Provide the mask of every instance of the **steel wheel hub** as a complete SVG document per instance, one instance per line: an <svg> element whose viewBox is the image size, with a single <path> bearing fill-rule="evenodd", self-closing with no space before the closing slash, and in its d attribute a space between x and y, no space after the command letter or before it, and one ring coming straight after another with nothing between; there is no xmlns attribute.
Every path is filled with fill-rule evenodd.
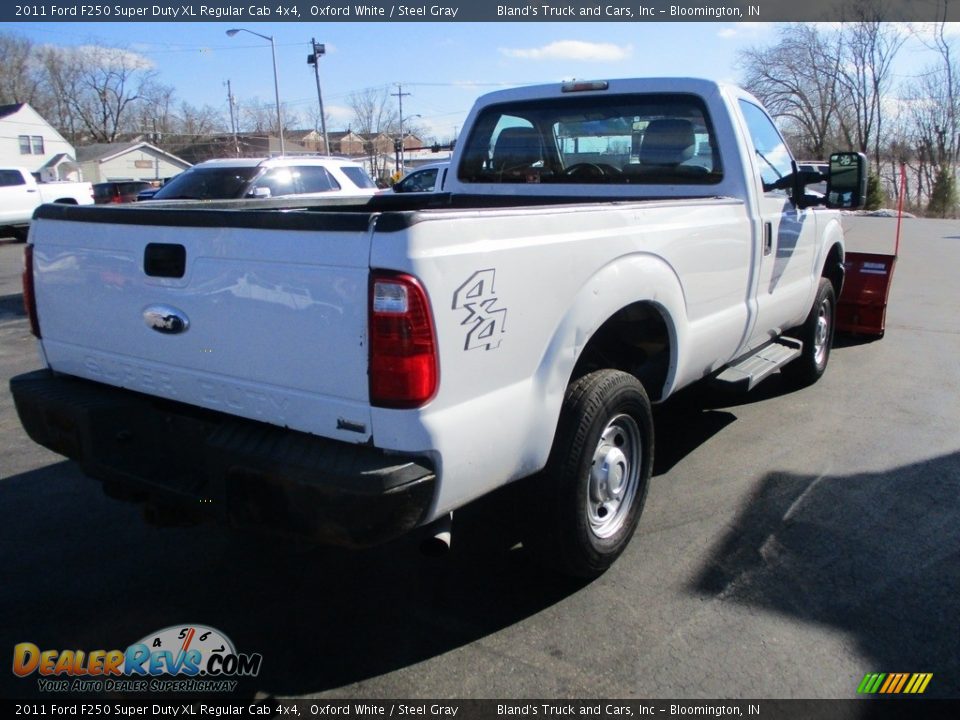
<svg viewBox="0 0 960 720"><path fill-rule="evenodd" d="M814 337L814 360L818 366L823 363L827 350L827 344L829 332L828 304L825 302L820 305L818 314Z"/></svg>
<svg viewBox="0 0 960 720"><path fill-rule="evenodd" d="M606 538L617 532L625 522L638 488L642 458L642 448L639 429L634 419L627 415L619 415L610 420L602 433L594 453L590 472L587 505L587 513L592 531L597 537Z"/></svg>

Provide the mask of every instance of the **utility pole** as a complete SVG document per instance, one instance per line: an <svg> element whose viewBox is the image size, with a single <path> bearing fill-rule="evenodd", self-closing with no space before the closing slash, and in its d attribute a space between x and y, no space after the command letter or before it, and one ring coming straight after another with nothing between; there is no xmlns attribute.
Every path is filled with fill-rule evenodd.
<svg viewBox="0 0 960 720"><path fill-rule="evenodd" d="M404 169L404 157L403 144L404 140L403 121L402 98L411 94L402 92L402 85L397 83L398 93L392 93L391 95L398 98L399 106L399 123L400 149L399 158L396 169L402 174Z"/></svg>
<svg viewBox="0 0 960 720"><path fill-rule="evenodd" d="M153 133L151 139L151 143L157 144L158 142L157 123L156 118L153 118L152 125L153 123ZM155 180L159 180L159 157L155 156L154 160Z"/></svg>
<svg viewBox="0 0 960 720"><path fill-rule="evenodd" d="M315 72L317 90L321 125L324 143L325 154L330 156L331 152L327 131L324 112L319 74L319 58L325 54L325 45L317 43L313 37L311 41L313 49L313 53L307 56L307 63L313 65Z"/></svg>
<svg viewBox="0 0 960 720"><path fill-rule="evenodd" d="M231 87L231 82L229 79L225 82L228 92L228 102L230 114L231 129L236 157L240 157L240 152L238 138L238 131L237 124L235 120L234 110L235 102Z"/></svg>

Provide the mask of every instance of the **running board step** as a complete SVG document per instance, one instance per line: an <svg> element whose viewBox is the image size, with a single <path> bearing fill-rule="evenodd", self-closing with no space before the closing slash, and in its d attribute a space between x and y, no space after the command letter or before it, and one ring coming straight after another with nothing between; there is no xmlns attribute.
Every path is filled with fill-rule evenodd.
<svg viewBox="0 0 960 720"><path fill-rule="evenodd" d="M800 356L803 346L801 341L791 338L781 337L776 341L762 347L754 353L739 360L734 364L729 366L715 377L715 381L727 388L746 391L752 390L756 385L789 362Z"/></svg>

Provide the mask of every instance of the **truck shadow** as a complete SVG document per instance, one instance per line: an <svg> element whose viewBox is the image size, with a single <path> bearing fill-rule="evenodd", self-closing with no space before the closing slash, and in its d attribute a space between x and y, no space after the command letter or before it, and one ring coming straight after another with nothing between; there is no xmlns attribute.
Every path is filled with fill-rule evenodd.
<svg viewBox="0 0 960 720"><path fill-rule="evenodd" d="M0 296L0 321L14 318L25 317L26 313L23 300L23 295L20 293Z"/></svg>
<svg viewBox="0 0 960 720"><path fill-rule="evenodd" d="M263 654L260 676L242 681L235 696L307 694L348 685L429 659L507 627L560 601L584 586L540 571L521 550L480 548L471 539L470 525L489 528L483 505L457 513L465 541L444 559L424 558L412 537L376 549L360 551L321 550L275 538L238 534L212 526L158 529L143 524L138 508L104 497L97 482L84 478L73 463L62 462L3 480L4 500L0 518L3 586L0 590L0 647L9 652L16 643L31 642L45 649L124 649L152 632L181 623L213 626L231 638L238 652ZM37 675L22 679L0 673L0 697L38 697Z"/></svg>
<svg viewBox="0 0 960 720"><path fill-rule="evenodd" d="M794 392L794 388L781 380L778 374L766 379L750 392L722 389L707 380L698 382L676 393L665 402L654 407L655 443L654 476L667 473L687 456L737 420L737 416L729 409L773 399Z"/></svg>
<svg viewBox="0 0 960 720"><path fill-rule="evenodd" d="M956 503L960 475L960 452L882 472L816 477L771 472L759 482L726 535L718 541L690 588L691 592L725 602L746 604L812 624L835 628L856 643L858 651L872 660L871 672L932 672L934 676L925 695L939 697L960 696L960 635L956 630L956 618L960 616L960 506ZM851 696L863 677L850 677Z"/></svg>

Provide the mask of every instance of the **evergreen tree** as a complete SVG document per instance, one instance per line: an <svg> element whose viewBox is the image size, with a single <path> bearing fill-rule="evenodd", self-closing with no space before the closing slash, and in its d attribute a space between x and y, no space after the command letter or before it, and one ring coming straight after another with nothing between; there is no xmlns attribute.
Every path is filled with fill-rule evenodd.
<svg viewBox="0 0 960 720"><path fill-rule="evenodd" d="M941 167L937 172L927 209L928 216L941 218L954 217L957 200L955 181L948 169Z"/></svg>

